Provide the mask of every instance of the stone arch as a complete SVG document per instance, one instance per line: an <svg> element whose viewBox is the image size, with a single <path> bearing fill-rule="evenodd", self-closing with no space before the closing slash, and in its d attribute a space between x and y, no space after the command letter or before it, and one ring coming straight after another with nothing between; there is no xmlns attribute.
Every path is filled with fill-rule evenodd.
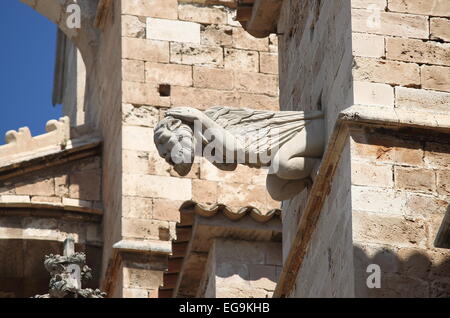
<svg viewBox="0 0 450 318"><path fill-rule="evenodd" d="M91 67L94 61L95 48L98 42L99 31L94 26L98 2L95 0L19 0L22 2L30 6L36 11L57 25L61 31L65 33L69 40L78 48L87 67ZM67 13L67 7L72 4L76 4L80 7L81 19L81 28L77 29L72 29L67 26L67 20L71 12Z"/></svg>

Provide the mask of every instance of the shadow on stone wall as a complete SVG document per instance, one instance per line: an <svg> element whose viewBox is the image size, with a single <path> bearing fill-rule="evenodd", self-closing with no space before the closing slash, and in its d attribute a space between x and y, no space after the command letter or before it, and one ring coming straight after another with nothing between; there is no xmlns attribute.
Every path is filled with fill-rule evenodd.
<svg viewBox="0 0 450 318"><path fill-rule="evenodd" d="M435 248L427 250L412 248L395 248L378 245L370 246L354 246L355 278L355 293L357 297L434 297L450 297L450 250ZM376 264L380 266L381 270L381 288L368 289L367 285L367 279L373 272L367 273L366 270L370 264Z"/></svg>

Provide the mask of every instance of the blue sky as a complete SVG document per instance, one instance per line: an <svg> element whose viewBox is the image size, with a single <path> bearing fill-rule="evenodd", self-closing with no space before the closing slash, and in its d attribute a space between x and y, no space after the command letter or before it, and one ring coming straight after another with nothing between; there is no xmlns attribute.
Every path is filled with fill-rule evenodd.
<svg viewBox="0 0 450 318"><path fill-rule="evenodd" d="M52 93L57 26L18 0L0 0L0 120L0 144L4 144L4 133L9 130L16 130L21 127L28 126L33 135L45 133L45 124L48 120L61 118L61 106L54 108L51 101Z"/></svg>

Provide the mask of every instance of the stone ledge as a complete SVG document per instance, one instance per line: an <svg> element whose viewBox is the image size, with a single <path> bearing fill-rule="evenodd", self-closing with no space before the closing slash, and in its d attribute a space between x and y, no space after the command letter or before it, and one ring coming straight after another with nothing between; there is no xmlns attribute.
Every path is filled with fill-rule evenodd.
<svg viewBox="0 0 450 318"><path fill-rule="evenodd" d="M427 111L415 111L376 107L372 106L354 105L341 112L337 120L333 131L331 135L320 167L311 190L304 210L299 221L295 235L278 284L274 294L275 299L289 297L293 289L298 273L308 249L325 201L330 192L335 172L340 160L341 154L349 135L349 126L368 126L383 127L391 129L408 128L419 128L423 130L436 131L443 133L450 133L450 115L446 114Z"/></svg>
<svg viewBox="0 0 450 318"><path fill-rule="evenodd" d="M172 241L161 241L145 240L141 241L135 240L121 240L113 245L114 249L120 252L148 253L165 254L172 254Z"/></svg>

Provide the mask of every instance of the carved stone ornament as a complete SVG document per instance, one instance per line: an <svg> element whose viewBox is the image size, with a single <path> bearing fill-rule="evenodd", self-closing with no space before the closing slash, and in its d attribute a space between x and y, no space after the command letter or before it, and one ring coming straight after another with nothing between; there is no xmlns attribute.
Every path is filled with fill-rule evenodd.
<svg viewBox="0 0 450 318"><path fill-rule="evenodd" d="M188 174L196 156L204 157L221 170L233 171L239 163L252 167L268 167L267 188L273 199L280 201L291 198L304 189L310 181L311 173L323 154L325 142L324 116L321 111L304 112L294 111L269 111L245 109L236 109L228 107L214 107L203 112L189 107L171 108L166 114L164 119L160 121L155 129L154 140L160 156L173 166L176 172L183 176Z"/></svg>
<svg viewBox="0 0 450 318"><path fill-rule="evenodd" d="M49 294L35 296L35 298L103 298L107 295L98 289L94 290L90 289L82 289L82 282L92 279L92 271L86 264L86 255L83 253L77 253L74 249L74 239L70 237L64 241L64 256L56 255L51 254L45 257L44 265L51 276L49 287Z"/></svg>

